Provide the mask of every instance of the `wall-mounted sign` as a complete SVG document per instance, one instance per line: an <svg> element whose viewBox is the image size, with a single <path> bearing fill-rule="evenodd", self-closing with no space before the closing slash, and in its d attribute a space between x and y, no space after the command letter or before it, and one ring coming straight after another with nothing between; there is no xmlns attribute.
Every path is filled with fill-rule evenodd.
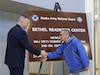
<svg viewBox="0 0 100 75"><path fill-rule="evenodd" d="M84 47L85 47L90 59L92 59L90 44L88 30L87 25L86 14L84 13L72 13L62 12L46 11L28 11L27 13L30 18L31 22L31 24L28 31L28 37L31 44L35 47L41 50L43 49L47 51L47 52L51 51L55 51L58 46L59 46L61 42L59 37L59 33L61 30L62 29L66 29L70 31L70 33L74 35L81 40L81 41L84 45ZM32 61L39 61L39 57L36 56L30 53L29 56L29 60ZM62 58L56 58L58 59L53 59L56 60L62 60Z"/></svg>

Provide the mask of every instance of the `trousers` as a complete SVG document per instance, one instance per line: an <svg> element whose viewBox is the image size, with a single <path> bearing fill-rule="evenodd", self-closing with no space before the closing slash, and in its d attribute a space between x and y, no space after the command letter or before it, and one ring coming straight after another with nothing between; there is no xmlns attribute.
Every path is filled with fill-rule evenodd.
<svg viewBox="0 0 100 75"><path fill-rule="evenodd" d="M75 74L69 74L72 75L89 75L88 72L89 71L85 71Z"/></svg>
<svg viewBox="0 0 100 75"><path fill-rule="evenodd" d="M10 72L10 75L23 75L23 69L20 68L8 67Z"/></svg>

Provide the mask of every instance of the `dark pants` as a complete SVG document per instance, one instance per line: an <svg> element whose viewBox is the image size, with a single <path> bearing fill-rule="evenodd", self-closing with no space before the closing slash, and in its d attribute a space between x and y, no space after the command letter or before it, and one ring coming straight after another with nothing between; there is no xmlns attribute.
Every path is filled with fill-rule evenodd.
<svg viewBox="0 0 100 75"><path fill-rule="evenodd" d="M23 69L17 68L9 67L10 73L10 75L23 75Z"/></svg>

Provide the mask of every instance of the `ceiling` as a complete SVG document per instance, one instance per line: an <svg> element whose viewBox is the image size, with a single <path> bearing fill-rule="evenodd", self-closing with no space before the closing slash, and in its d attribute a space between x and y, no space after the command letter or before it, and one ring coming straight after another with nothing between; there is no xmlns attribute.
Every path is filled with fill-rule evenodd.
<svg viewBox="0 0 100 75"><path fill-rule="evenodd" d="M0 0L0 11L3 11L12 13L21 14L25 14L27 10L39 10L42 11L40 10L44 11L48 11L50 9L46 9L34 6L29 5L16 2L14 2L10 0Z"/></svg>

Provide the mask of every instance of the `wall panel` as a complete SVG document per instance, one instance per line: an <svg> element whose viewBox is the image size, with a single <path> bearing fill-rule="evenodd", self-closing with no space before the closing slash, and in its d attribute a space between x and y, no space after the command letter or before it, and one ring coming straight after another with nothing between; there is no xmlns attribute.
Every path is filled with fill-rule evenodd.
<svg viewBox="0 0 100 75"><path fill-rule="evenodd" d="M0 11L0 75L9 75L9 71L8 68L4 63L5 56L6 46L6 42L7 34L10 28L16 24L18 20L19 15L18 14L14 14Z"/></svg>

